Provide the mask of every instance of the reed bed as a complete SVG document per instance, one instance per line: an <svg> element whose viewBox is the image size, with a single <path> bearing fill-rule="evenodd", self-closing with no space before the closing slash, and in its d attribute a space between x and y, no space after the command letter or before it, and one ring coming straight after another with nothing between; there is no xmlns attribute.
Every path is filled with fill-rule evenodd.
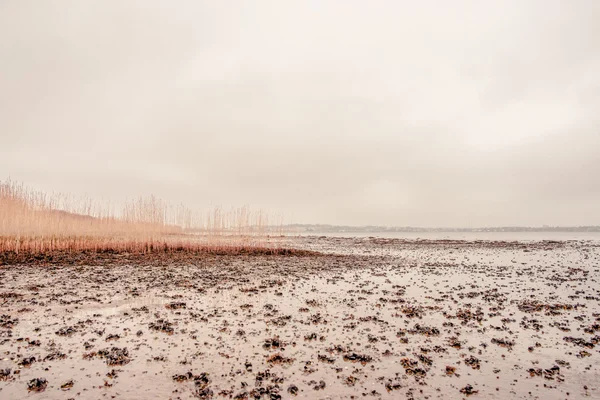
<svg viewBox="0 0 600 400"><path fill-rule="evenodd" d="M282 234L281 228L275 230L270 226L267 214L244 207L228 210L216 208L207 212L195 212L182 205L174 206L153 196L143 197L130 201L119 207L109 202L96 202L90 199L61 194L49 194L31 189L20 183L6 180L0 183L0 252L38 254L50 252L134 252L139 253L181 251L218 253L273 252L278 246L268 238L274 233Z"/></svg>

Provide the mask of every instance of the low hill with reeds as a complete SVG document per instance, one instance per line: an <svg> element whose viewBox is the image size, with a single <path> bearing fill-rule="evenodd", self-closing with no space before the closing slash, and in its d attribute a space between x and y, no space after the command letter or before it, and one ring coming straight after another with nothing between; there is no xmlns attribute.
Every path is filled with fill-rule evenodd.
<svg viewBox="0 0 600 400"><path fill-rule="evenodd" d="M182 206L174 207L153 196L139 198L128 202L117 210L109 203L98 203L86 198L79 199L66 195L51 195L30 189L14 181L0 182L0 252L38 254L48 252L92 251L97 252L134 252L138 253L163 251L228 252L232 253L262 250L272 253L276 246L268 242L268 216L260 211L252 211L246 207L224 211L218 208L204 213L196 213Z"/></svg>

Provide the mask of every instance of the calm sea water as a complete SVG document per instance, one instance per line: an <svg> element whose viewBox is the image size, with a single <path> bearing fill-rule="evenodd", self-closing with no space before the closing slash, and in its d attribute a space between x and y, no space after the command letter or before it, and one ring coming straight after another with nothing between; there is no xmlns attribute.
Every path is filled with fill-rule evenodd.
<svg viewBox="0 0 600 400"><path fill-rule="evenodd" d="M303 232L298 235L305 236L349 237L370 237L393 238L441 240L441 239L458 240L467 240L471 241L476 240L503 241L530 241L553 240L558 241L573 240L582 241L580 240L600 241L600 232L413 232L369 232L365 233L347 232L334 233L308 232Z"/></svg>

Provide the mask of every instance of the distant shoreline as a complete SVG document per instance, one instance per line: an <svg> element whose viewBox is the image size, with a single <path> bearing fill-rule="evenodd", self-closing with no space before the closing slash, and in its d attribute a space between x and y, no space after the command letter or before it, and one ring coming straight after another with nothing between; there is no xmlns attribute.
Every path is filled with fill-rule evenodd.
<svg viewBox="0 0 600 400"><path fill-rule="evenodd" d="M538 227L496 227L474 228L431 228L409 227L360 226L315 225L305 224L292 224L283 226L283 231L295 231L301 233L307 233L311 232L320 233L427 233L431 232L444 233L480 233L503 232L576 232L580 233L591 232L600 232L600 226L584 226L570 227L558 226L554 227L550 226Z"/></svg>

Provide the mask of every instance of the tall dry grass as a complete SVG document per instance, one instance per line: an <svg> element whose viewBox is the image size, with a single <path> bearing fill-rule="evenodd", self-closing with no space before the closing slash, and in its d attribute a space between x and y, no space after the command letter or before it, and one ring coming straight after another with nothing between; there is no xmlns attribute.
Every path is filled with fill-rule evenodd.
<svg viewBox="0 0 600 400"><path fill-rule="evenodd" d="M228 210L216 208L207 212L194 212L183 205L173 206L153 196L138 198L119 208L108 202L96 202L88 198L81 198L60 194L49 194L31 189L22 184L10 181L0 182L0 252L15 252L42 253L50 251L98 251L139 252L176 250L234 252L245 249L271 246L267 236L273 232L268 216L263 211L253 211L246 207Z"/></svg>

